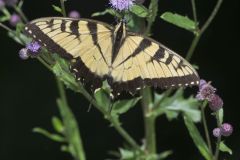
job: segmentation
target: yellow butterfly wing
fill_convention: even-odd
[[[118,54],[115,60],[112,65],[113,69],[112,73],[111,73],[113,81],[113,88],[121,93],[121,90],[127,90],[131,92],[135,92],[136,87],[138,89],[146,85],[163,88],[177,87],[186,86],[197,85],[199,82],[199,77],[197,73],[193,67],[183,58],[163,45],[150,38],[144,37],[129,33],[120,49]]]
[[[76,59],[76,63],[71,67],[73,72],[75,73],[78,80],[87,80],[87,81],[95,79],[94,83],[95,87],[99,87],[101,84],[101,79],[106,76],[109,72],[109,66],[111,65],[112,49],[112,27],[109,25],[98,21],[86,19],[77,19],[57,17],[51,17],[47,18],[43,18],[37,19],[33,21],[26,25],[25,29],[25,33],[41,44],[47,48],[50,52],[57,53],[64,58],[69,59]]]

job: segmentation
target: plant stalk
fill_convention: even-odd
[[[202,105],[201,104],[201,108],[202,120],[204,129],[205,135],[207,142],[208,147],[211,154],[212,154],[213,151],[212,150],[211,140],[210,139],[209,132],[206,119],[205,112],[205,108],[208,103],[207,101],[204,101]]]
[[[62,11],[62,14],[65,18],[67,15],[66,14],[65,3],[64,5],[64,0],[60,0],[61,7]]]
[[[219,149],[221,140],[221,136],[220,135],[217,139],[216,147],[215,154],[214,156],[215,160],[218,160],[219,156],[220,149],[219,151]],[[217,111],[215,117],[216,115],[217,125],[218,127],[222,127],[221,126],[219,115],[219,111]]]
[[[195,36],[189,49],[186,56],[186,60],[190,61],[198,43],[202,35],[206,30],[209,26],[215,17],[219,10],[223,1],[224,0],[218,0],[210,16],[209,16],[207,20],[202,27],[202,28],[197,30],[197,34],[195,34]],[[193,13],[195,22],[197,25],[197,16],[196,11],[195,2],[196,1],[192,0]]]

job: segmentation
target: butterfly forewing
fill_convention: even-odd
[[[48,18],[43,18],[35,20],[30,23],[26,25],[25,30],[26,34],[31,36],[35,41],[37,41],[44,46],[51,52],[60,54],[64,58],[72,59],[73,58],[77,60],[75,67],[72,68],[76,75],[78,79],[83,78],[91,79],[92,78],[97,77],[101,78],[109,73],[109,66],[111,65],[112,39],[112,30],[111,26],[101,22],[85,19],[79,19],[63,18],[52,17]]]

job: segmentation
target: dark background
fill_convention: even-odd
[[[40,135],[32,133],[32,128],[36,126],[40,126],[52,131],[50,120],[53,115],[58,115],[55,100],[58,94],[56,90],[56,86],[54,77],[51,73],[35,60],[22,61],[18,57],[18,52],[22,47],[7,37],[7,35],[4,30],[0,28],[1,61],[0,76],[0,159],[5,160],[24,159],[28,160],[32,159],[37,160],[47,159],[52,160],[56,159],[60,160],[67,159],[71,159],[68,155],[59,151],[60,145],[47,139]],[[213,85],[218,89],[218,94],[224,99],[225,121],[234,125],[234,132],[232,136],[226,139],[226,143],[233,149],[234,153],[231,157],[224,155],[225,159],[240,160],[240,136],[239,125],[240,119],[239,114],[240,110],[239,101],[239,57],[239,11],[240,9],[239,0],[225,0],[219,13],[202,38],[198,46],[192,61],[200,67],[199,73],[201,77],[207,80],[211,80]],[[89,113],[87,111],[89,103],[78,95],[68,90],[69,101],[78,120],[88,160],[100,160],[109,157],[108,150],[116,150],[123,145],[123,139],[114,129],[109,127],[109,123],[105,121],[100,113],[93,108]],[[164,116],[157,121],[157,140],[159,152],[165,150],[171,149],[175,152],[170,158],[175,160],[198,160],[202,159],[198,151],[194,146],[181,118],[180,118],[169,123]],[[153,37],[174,50],[184,56],[192,40],[192,34],[180,29],[157,18],[153,28]],[[52,8],[51,4],[59,5],[57,0],[43,0],[39,1],[25,0],[24,7],[24,11],[30,20],[39,17],[58,15]],[[123,125],[136,140],[140,143],[144,133],[140,107],[138,106],[133,109],[123,116]],[[91,13],[104,10],[108,5],[108,1],[86,0],[88,1],[69,0],[67,3],[67,10],[76,9],[80,11],[82,17],[89,18]],[[159,15],[165,11],[171,11],[192,17],[190,0],[179,1],[159,0]],[[197,2],[197,7],[200,24],[202,24],[211,12],[216,2],[217,1],[202,0]],[[109,16],[96,18],[112,24],[114,24],[114,19]],[[211,124],[210,130],[214,128],[215,124],[212,117],[209,112],[208,118]]]

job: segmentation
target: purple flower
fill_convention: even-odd
[[[74,10],[70,12],[68,16],[71,18],[80,18],[80,13],[77,11]]]
[[[221,136],[221,129],[220,128],[217,128],[213,129],[213,135],[218,138],[219,137]]]
[[[226,137],[231,135],[233,131],[233,128],[231,124],[227,123],[223,123],[221,126],[220,131],[221,129],[221,135],[226,136]]]
[[[110,0],[110,4],[112,7],[113,8],[120,11],[127,10],[132,7],[135,1],[136,0]]]
[[[200,80],[199,89],[199,91],[196,97],[197,99],[202,100],[209,100],[215,93],[216,89],[209,83],[208,83],[204,80]]]
[[[10,24],[15,27],[20,21],[21,23],[21,19],[20,16],[14,13],[14,15],[13,13],[9,21]]]
[[[13,6],[19,1],[17,0],[4,0],[6,5],[9,6]]]
[[[26,47],[28,51],[31,56],[37,56],[41,47],[39,43],[37,42],[32,42],[28,44],[27,45]]]
[[[27,48],[22,48],[19,52],[19,57],[23,60],[25,60],[29,58],[28,52]]]
[[[212,94],[214,95],[210,97],[209,102],[209,106],[211,110],[216,111],[217,111],[223,107],[223,100],[216,94]]]
[[[2,10],[4,8],[5,4],[3,0],[0,0],[0,10]]]

